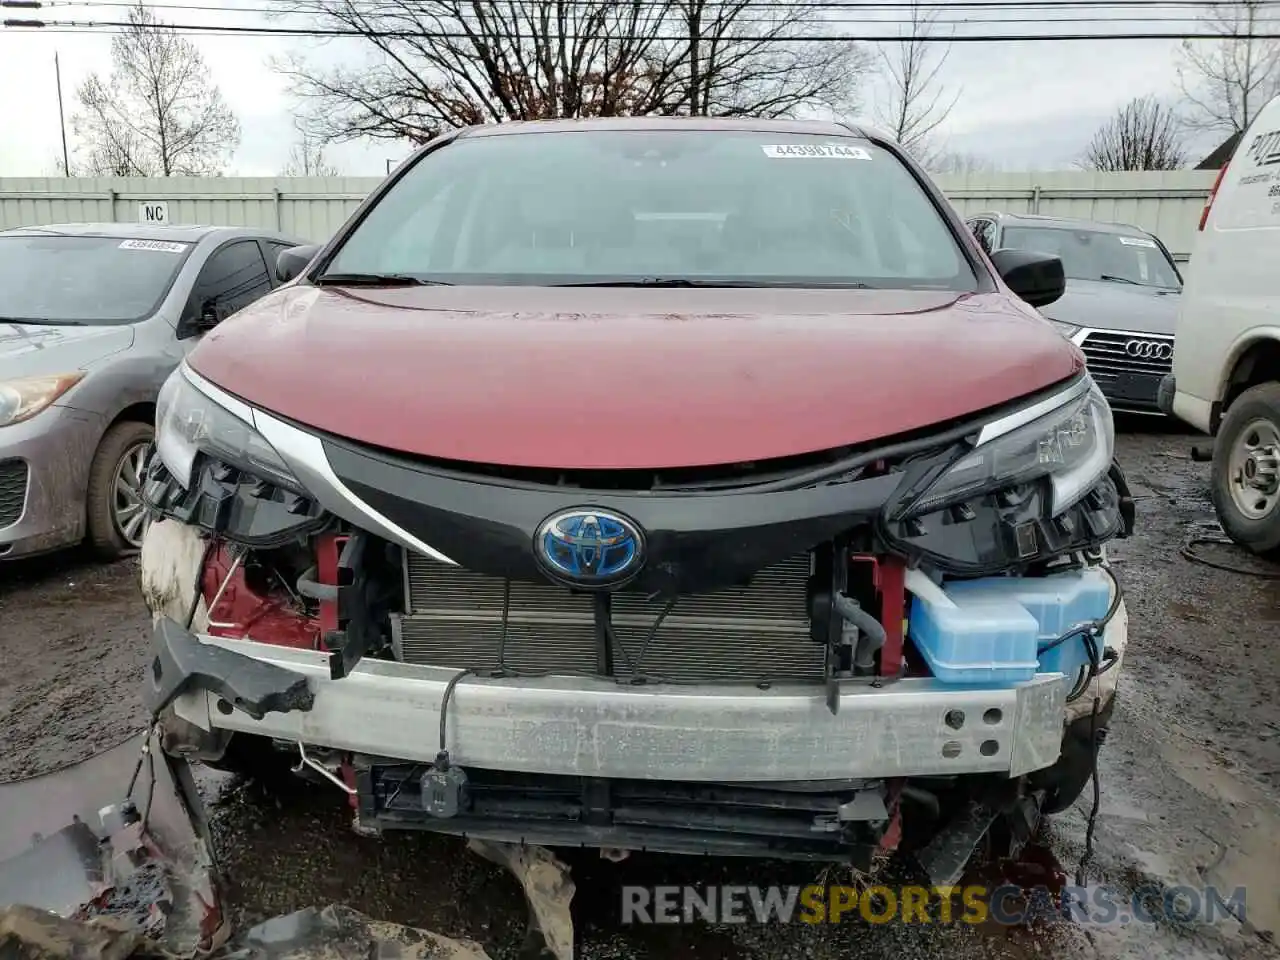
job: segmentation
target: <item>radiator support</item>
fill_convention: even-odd
[[[649,641],[653,625],[669,601],[624,591],[609,595],[614,639],[610,653],[614,676],[624,679],[642,675],[647,679],[678,683],[739,682],[822,682],[828,648],[811,637],[808,584],[814,564],[807,553],[759,571],[749,584],[703,594],[680,596]],[[502,668],[522,674],[599,675],[592,596],[550,583],[510,582],[504,640],[503,608],[507,583],[500,577],[480,574],[407,552],[405,562],[406,612],[392,617],[393,654],[402,662],[488,672]]]

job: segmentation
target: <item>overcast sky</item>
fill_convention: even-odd
[[[1130,97],[1150,93],[1176,100],[1175,41],[1089,41],[1024,43],[959,43],[952,45],[940,78],[959,99],[941,131],[948,148],[987,156],[1005,170],[1042,170],[1070,168],[1096,128]],[[0,176],[52,176],[61,150],[53,58],[59,53],[70,137],[76,87],[90,71],[110,72],[109,35],[53,34],[0,28]],[[291,102],[283,81],[269,66],[269,58],[306,48],[314,41],[240,36],[194,36],[213,77],[242,124],[242,141],[227,174],[272,177],[284,167],[294,136]],[[381,142],[336,145],[326,155],[346,175],[379,175],[408,152],[408,145]],[[51,20],[123,20],[127,10],[119,6],[73,4],[47,7],[42,11],[3,10],[4,16],[42,16]],[[225,11],[156,9],[158,16],[175,23],[264,23],[259,14],[232,11],[235,6],[262,6],[262,0],[240,0]],[[360,58],[362,44],[354,38],[327,41],[323,56]],[[949,28],[1007,34],[1053,28],[1019,25]],[[1212,149],[1220,138],[1210,134],[1192,140],[1196,158]],[[1058,27],[1056,32],[1094,32],[1098,25],[1074,24]],[[866,116],[880,91],[870,82],[864,94]],[[162,0],[166,4],[217,6],[217,0]],[[841,32],[894,30],[862,25],[837,27]],[[1129,21],[1100,29],[1139,30],[1144,25]],[[1153,23],[1144,29],[1177,29],[1188,24]],[[1110,12],[1113,17],[1135,17],[1133,8]],[[1186,9],[1163,11],[1162,16],[1188,16]],[[1034,16],[1024,9],[993,16]],[[1098,15],[1098,8],[1072,14]]]

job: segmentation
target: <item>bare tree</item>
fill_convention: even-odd
[[[680,38],[654,44],[648,61],[659,68],[648,73],[655,96],[651,111],[666,114],[783,117],[793,115],[798,109],[820,107],[836,112],[846,111],[855,104],[858,82],[871,65],[864,49],[850,44],[822,41],[822,20],[812,15],[813,5],[783,3],[764,5],[755,0],[671,0],[665,16]]]
[[[367,62],[356,67],[327,67],[296,57],[278,64],[307,113],[311,132],[331,142],[366,137],[424,142],[455,126],[522,119],[655,114],[745,114],[784,116],[806,107],[848,107],[867,62],[859,46],[815,41],[823,23],[811,5],[786,2],[776,7],[761,7],[756,0],[444,0],[292,0],[290,12],[311,14],[322,25],[355,31],[366,40]]]
[[[947,118],[961,95],[959,89],[950,98],[940,80],[940,73],[950,53],[950,45],[937,42],[935,33],[938,10],[931,11],[913,0],[900,40],[882,43],[878,47],[889,95],[874,111],[875,120],[890,131],[906,150],[922,162],[926,162],[933,148],[931,141],[936,130]]]
[[[288,160],[280,175],[287,177],[313,176],[318,177],[334,177],[342,175],[337,167],[327,161],[324,155],[324,143],[309,132],[304,124],[295,121],[295,127],[298,132],[298,138],[291,150]]]
[[[1280,91],[1280,39],[1250,39],[1253,34],[1275,34],[1280,23],[1269,0],[1210,0],[1203,24],[1204,29],[1220,36],[1220,40],[1183,41],[1177,71],[1180,88],[1188,103],[1186,122],[1192,128],[1229,134],[1243,131],[1267,102]]]
[[[1131,99],[1094,134],[1080,163],[1084,168],[1101,171],[1175,170],[1187,164],[1187,154],[1183,147],[1179,121],[1174,113],[1152,95]]]
[[[207,175],[219,173],[240,142],[240,125],[217,89],[208,82],[208,70],[196,47],[158,19],[141,3],[129,11],[129,27],[112,41],[113,69],[107,82],[92,72],[77,91],[80,108],[72,123],[82,143],[83,165],[93,175],[134,175],[138,176]]]
[[[998,165],[991,157],[970,152],[945,150],[933,153],[928,160],[927,167],[931,173],[964,175],[980,173],[995,173],[998,169]]]

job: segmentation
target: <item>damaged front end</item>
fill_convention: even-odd
[[[874,444],[769,462],[680,470],[550,471],[431,461],[315,432],[253,408],[183,367],[168,383],[159,403],[157,445],[144,495],[156,517],[143,549],[143,587],[157,619],[147,702],[165,721],[167,749],[224,764],[240,743],[273,743],[347,794],[360,830],[420,829],[534,844],[851,862],[863,869],[902,842],[1012,812],[1033,826],[1036,811],[1068,804],[1083,785],[1113,698],[1128,625],[1118,587],[1105,565],[1103,544],[1132,530],[1133,504],[1113,458],[1111,413],[1087,376],[987,415]],[[1087,724],[1087,751],[1074,747]]]

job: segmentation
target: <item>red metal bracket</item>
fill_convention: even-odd
[[[886,677],[898,677],[902,675],[905,665],[903,654],[905,613],[905,561],[898,557],[890,555],[851,554],[849,558],[850,562],[870,563],[872,567],[872,582],[880,600],[880,618],[886,633],[886,640],[880,655],[880,675]]]
[[[318,582],[325,585],[338,586],[338,564],[342,548],[348,538],[346,535],[324,534],[316,538],[316,553]],[[337,600],[319,602],[319,618],[321,638],[339,629],[339,613]]]

